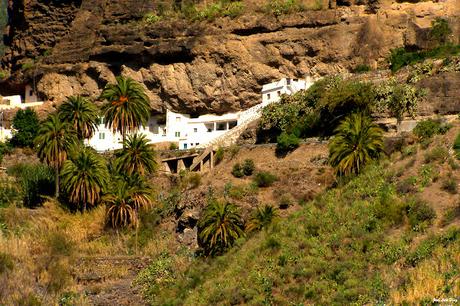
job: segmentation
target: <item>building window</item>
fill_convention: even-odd
[[[200,144],[198,143],[194,144],[197,146]]]
[[[29,90],[29,96],[32,97],[33,95],[33,90]]]
[[[291,83],[291,79],[287,79],[287,85],[290,85]]]
[[[187,149],[187,144],[185,142],[183,148],[186,149]]]
[[[175,132],[175,137],[180,137],[180,132]]]
[[[99,140],[104,140],[105,138],[105,133],[104,132],[100,132],[99,135]]]
[[[230,121],[229,124],[229,129],[231,129],[237,126],[237,121]]]
[[[181,120],[181,118],[180,117],[176,117],[176,122],[180,122]]]
[[[226,124],[225,122],[223,123],[218,123],[216,129],[216,130],[221,131],[226,130]]]
[[[267,99],[270,100],[270,94],[267,94]]]
[[[279,98],[281,95],[281,91],[277,91],[277,94]]]
[[[293,79],[294,82],[298,82],[298,79]]]
[[[198,131],[198,129],[196,128],[194,128],[194,132],[197,133]]]
[[[104,124],[104,118],[103,117],[99,117],[98,120],[98,124],[100,125]]]

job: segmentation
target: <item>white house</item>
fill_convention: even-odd
[[[24,94],[25,100],[22,99],[21,95],[5,96],[0,96],[0,141],[4,141],[12,137],[12,130],[6,127],[3,118],[3,110],[8,110],[17,108],[24,109],[31,107],[41,106],[45,102],[41,101],[38,101],[38,98],[35,92],[30,85],[26,85]]]
[[[265,106],[271,103],[278,102],[282,94],[292,94],[300,90],[306,89],[313,83],[310,78],[302,79],[294,79],[284,78],[279,81],[264,85],[262,89],[262,103],[244,111],[219,115],[208,114],[196,117],[167,110],[166,115],[160,116],[152,116],[149,120],[146,127],[140,127],[138,133],[143,133],[151,143],[171,142],[178,143],[180,149],[189,149],[197,147],[204,147],[213,140],[224,135],[229,131],[236,127],[246,123],[255,118],[254,114],[258,113]],[[110,129],[106,128],[102,118],[97,131],[93,137],[86,142],[98,151],[109,151],[122,148],[122,136],[118,133],[113,133]]]

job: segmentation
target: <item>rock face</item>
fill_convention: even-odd
[[[10,0],[11,23],[7,39],[9,48],[2,60],[3,67],[12,71],[12,77],[2,84],[4,89],[18,89],[27,82],[33,83],[41,97],[59,103],[67,96],[77,94],[97,98],[105,84],[113,80],[119,74],[130,76],[144,84],[155,110],[161,111],[168,108],[193,114],[220,113],[248,108],[259,102],[261,85],[286,76],[291,77],[318,76],[350,70],[360,64],[367,64],[373,67],[383,66],[390,49],[400,46],[423,47],[432,20],[439,16],[449,19],[453,29],[453,40],[458,41],[460,34],[460,7],[457,0],[447,0],[439,3],[403,4],[382,5],[374,14],[369,14],[365,6],[354,6],[354,1],[339,1],[330,5],[336,9],[303,12],[279,17],[256,12],[247,13],[235,19],[219,18],[212,22],[194,22],[178,19],[164,20],[150,25],[143,21],[143,17],[155,8],[158,1],[144,0],[120,0],[116,1],[94,0]]]

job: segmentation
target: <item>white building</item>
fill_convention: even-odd
[[[279,81],[264,85],[262,89],[262,103],[259,104],[247,110],[234,113],[229,113],[222,115],[215,115],[209,114],[196,117],[167,110],[166,116],[152,116],[149,121],[146,127],[140,127],[138,133],[143,133],[152,144],[168,142],[177,143],[180,149],[189,149],[197,147],[204,147],[213,140],[226,134],[229,130],[246,123],[255,118],[254,114],[260,112],[261,109],[268,104],[278,102],[283,94],[292,94],[300,90],[305,90],[313,83],[310,78],[302,79],[292,79],[284,78]],[[109,151],[122,148],[122,136],[118,133],[113,133],[110,129],[106,128],[102,119],[96,133],[87,143],[98,151]]]

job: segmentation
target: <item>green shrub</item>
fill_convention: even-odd
[[[456,136],[453,146],[453,148],[455,152],[456,157],[460,160],[460,133]]]
[[[445,58],[450,56],[460,54],[460,45],[456,45],[446,44],[435,48],[430,50],[416,51],[408,51],[403,48],[396,49],[392,50],[389,59],[390,67],[393,72],[395,72],[405,66],[414,64],[425,60],[431,58]]]
[[[363,73],[371,71],[371,67],[369,65],[363,64],[359,64],[361,65],[357,65],[353,70],[354,73]]]
[[[417,183],[417,177],[413,176],[412,176],[405,179],[397,184],[397,190],[400,194],[404,194],[413,193],[417,191],[416,187]]]
[[[219,147],[216,151],[214,156],[215,160],[215,164],[218,164],[223,160],[225,153],[224,149],[221,147]]]
[[[301,2],[302,1],[296,0],[268,0],[266,5],[265,8],[267,12],[268,13],[275,14],[273,15],[278,16],[295,12],[303,11],[305,8]]]
[[[61,232],[49,232],[47,238],[47,247],[48,245],[50,255],[57,256],[70,256],[74,250],[74,245],[72,241],[68,235]]]
[[[181,170],[179,173],[180,183],[180,187],[184,189],[193,189],[199,187],[201,183],[201,177],[200,173],[196,172],[192,172]]]
[[[452,31],[447,20],[439,17],[432,22],[432,27],[430,31],[430,38],[434,41],[439,45],[443,45],[449,42],[449,37],[452,33]]]
[[[279,204],[278,204],[280,209],[286,209],[293,205],[294,201],[294,200],[291,194],[289,193],[286,193],[282,194],[279,200]]]
[[[441,133],[441,123],[438,121],[432,119],[428,119],[418,122],[417,124],[413,131],[414,135],[418,137],[419,139],[420,140],[429,139],[436,135]]]
[[[451,194],[457,194],[458,192],[458,186],[457,181],[453,176],[452,178],[452,174],[450,174],[442,180],[441,184],[441,188],[445,191]]]
[[[417,152],[417,146],[415,145],[411,145],[406,147],[402,150],[402,157],[406,157],[415,155]]]
[[[231,172],[233,176],[237,178],[241,178],[245,176],[244,175],[243,169],[240,163],[237,163],[233,165],[232,172]]]
[[[50,196],[54,195],[55,189],[55,175],[53,170],[49,167],[43,164],[16,164],[16,165],[7,169],[8,174],[15,177],[17,181],[21,186],[23,198],[23,205],[27,207],[32,208],[39,206],[44,202],[43,196]]]
[[[300,141],[298,137],[294,134],[288,134],[284,132],[279,136],[277,138],[277,145],[276,149],[277,153],[287,153],[292,151],[299,147]]]
[[[379,219],[381,219],[392,225],[398,225],[402,223],[404,219],[404,213],[405,207],[396,197],[393,189],[389,185],[385,185],[378,193],[378,201],[374,204],[373,208],[375,216]]]
[[[16,183],[11,181],[7,179],[0,179],[0,208],[2,207],[6,207],[13,204],[20,203],[22,200],[22,196],[20,188],[18,187]]]
[[[429,163],[437,161],[442,162],[446,161],[449,156],[449,153],[447,149],[443,147],[439,146],[440,147],[436,147],[429,151],[425,153],[424,157],[425,159],[425,163]]]
[[[14,262],[12,257],[11,255],[6,253],[0,252],[0,275],[2,275],[4,273],[12,270],[14,266]]]
[[[255,184],[259,187],[268,187],[272,185],[277,179],[277,177],[269,172],[265,171],[261,171],[263,172],[259,172],[255,175],[254,180]]]
[[[257,194],[258,188],[255,184],[251,183],[252,184],[242,185],[234,185],[230,183],[226,183],[224,187],[224,195],[233,199],[241,200],[243,198]]]
[[[34,68],[35,64],[33,60],[30,60],[26,62],[21,65],[21,69],[24,71],[30,70],[30,69]]]
[[[172,142],[171,144],[170,142],[169,149],[170,150],[177,150],[179,148],[177,143]]]
[[[241,148],[241,147],[235,144],[232,144],[229,148],[228,150],[230,155],[230,159],[233,159],[239,152]]]
[[[242,166],[242,170],[245,176],[251,176],[253,173],[255,169],[255,165],[253,160],[251,159],[245,159],[243,162]]]
[[[426,202],[418,198],[413,198],[409,203],[407,207],[407,213],[409,221],[409,226],[410,224],[412,230],[417,231],[423,230],[426,226],[431,225],[432,221],[436,218],[436,214],[433,208]]]
[[[39,127],[39,121],[37,113],[32,109],[28,108],[24,110],[21,109],[17,111],[13,119],[13,125],[14,129],[12,138],[10,140],[10,144],[14,147],[27,147],[32,148],[34,145],[34,140],[37,134]]]
[[[162,17],[157,15],[156,13],[152,12],[147,14],[144,17],[144,21],[149,24],[153,24],[162,20]]]

